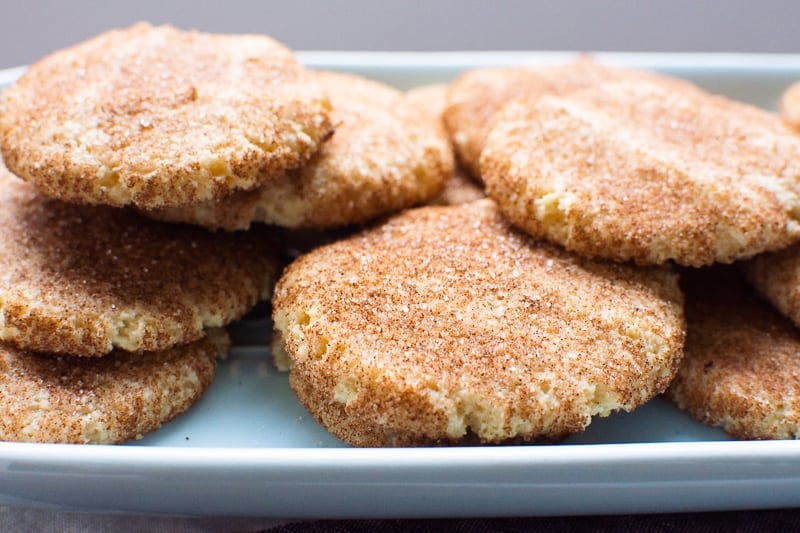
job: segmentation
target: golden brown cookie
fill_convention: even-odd
[[[431,200],[428,203],[432,205],[456,205],[471,202],[486,197],[485,193],[481,186],[476,183],[476,180],[459,168],[457,168],[446,182],[443,189]]]
[[[0,167],[0,340],[34,351],[92,356],[104,355],[116,348],[137,352],[162,350],[200,338],[207,328],[222,326],[242,316],[256,302],[269,297],[278,267],[266,233],[256,231],[232,235],[218,235],[193,227],[154,223],[127,210],[102,206],[79,206],[48,198]]]
[[[572,62],[561,65],[484,68],[467,71],[450,84],[444,116],[446,126],[450,134],[460,162],[474,178],[481,176],[479,159],[495,113],[510,101],[523,97],[533,99],[549,94],[561,94],[614,79],[650,76],[646,73],[600,65],[585,56]]]
[[[766,254],[762,254],[740,264],[747,279],[776,309],[800,327],[800,245],[795,245],[784,250]]]
[[[218,202],[209,202],[193,207],[158,210],[147,215],[162,220],[188,222],[215,229],[235,230],[248,228],[253,221],[294,228],[329,228],[364,222],[382,214],[427,201],[438,193],[454,166],[452,151],[436,117],[428,116],[409,103],[401,92],[381,83],[350,74],[317,71],[313,76],[326,90],[332,102],[336,132],[309,164],[254,191],[239,193]]]
[[[640,268],[579,258],[552,246],[538,243],[510,227],[488,199],[450,207],[427,207],[410,210],[356,236],[314,250],[289,265],[278,283],[273,301],[274,323],[291,363],[290,382],[299,399],[322,425],[350,444],[361,446],[396,446],[474,442],[497,443],[519,440],[553,440],[584,429],[595,415],[604,416],[619,409],[632,410],[665,389],[678,366],[684,334],[682,300],[675,273],[665,268]]]
[[[720,427],[733,436],[744,439],[795,439],[800,437],[800,332],[787,320],[749,290],[742,280],[726,269],[715,268],[701,273],[694,272],[684,284],[687,291],[686,302],[687,330],[684,361],[666,395],[694,418],[708,425]]]
[[[252,189],[307,161],[331,131],[328,101],[320,87],[308,78],[287,47],[263,35],[219,35],[181,31],[168,26],[155,27],[142,23],[123,30],[110,31],[74,47],[58,51],[35,64],[0,96],[0,147],[9,169],[51,196],[73,202],[139,206],[143,208],[191,204],[223,197],[234,191]]]
[[[411,104],[424,111],[426,115],[440,121],[444,129],[444,124],[443,113],[447,106],[447,102],[449,89],[449,85],[445,83],[432,84],[417,86],[410,89],[406,92],[406,96]]]
[[[217,357],[226,355],[231,343],[223,329],[211,330],[208,336],[197,341],[161,352],[134,354],[117,351],[104,358],[82,358],[25,352],[0,343],[0,441],[94,444],[119,443],[158,429],[161,425],[185,411],[200,398],[213,379]]]
[[[779,102],[779,107],[780,115],[787,124],[800,131],[800,82],[796,82],[784,91]]]
[[[783,248],[800,239],[800,139],[768,112],[703,91],[689,84],[661,79],[608,82],[583,91],[509,103],[498,115],[481,159],[488,194],[513,223],[536,237],[547,239],[583,255],[654,265],[671,260],[683,265],[698,266],[746,258],[765,251]]]
[[[443,188],[439,194],[427,203],[438,205],[454,205],[465,203],[485,197],[482,186],[458,165],[446,181]],[[444,111],[447,106],[447,96],[449,88],[448,84],[433,84],[413,88],[406,93],[409,100],[414,105],[423,110],[430,117],[440,117],[442,127],[445,128],[443,116]],[[444,135],[449,135],[444,128]]]

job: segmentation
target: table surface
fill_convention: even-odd
[[[595,532],[614,531],[698,531],[746,531],[752,533],[782,531],[795,531],[800,529],[800,510],[790,509],[766,511],[742,511],[715,513],[690,513],[614,516],[552,517],[522,518],[422,520],[304,521],[228,518],[205,518],[161,517],[134,515],[103,515],[65,512],[21,507],[0,506],[0,530],[9,533],[36,531],[46,533],[113,531],[117,533],[131,533],[145,531],[222,533],[227,532],[243,532],[308,533],[330,531],[372,532],[387,533],[414,531],[418,533],[445,531],[469,533],[539,531],[591,531]]]

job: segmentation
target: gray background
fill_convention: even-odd
[[[558,0],[525,2],[521,0],[475,0],[455,1],[397,0],[390,2],[359,0],[333,1],[211,1],[135,0],[124,2],[33,0],[0,0],[0,68],[28,63],[57,48],[72,44],[112,27],[126,26],[141,20],[218,32],[252,32],[269,34],[296,49],[349,50],[497,50],[510,49],[634,51],[800,52],[800,0],[720,0],[624,1]]]

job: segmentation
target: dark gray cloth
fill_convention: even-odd
[[[485,533],[493,532],[512,533],[534,531],[563,532],[609,532],[638,533],[699,532],[753,533],[783,531],[800,531],[800,509],[765,510],[707,513],[689,513],[611,516],[463,519],[431,520],[368,520],[288,521],[253,518],[211,518],[77,513],[12,506],[0,506],[0,532],[11,533],[35,531],[45,533],[55,532],[76,533],[103,531],[129,532],[225,533],[230,532],[253,533],[259,532],[282,533],[352,532],[357,533],[420,533],[444,531],[458,533]]]
[[[800,530],[800,510],[776,510],[772,511],[745,511],[714,513],[697,513],[612,516],[559,517],[449,520],[388,520],[299,522],[268,529],[269,533],[409,533],[421,533],[445,531],[449,533],[518,533],[534,531],[561,532],[610,532],[637,533],[700,532],[752,533]]]

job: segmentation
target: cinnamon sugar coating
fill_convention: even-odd
[[[481,184],[473,178],[457,164],[450,177],[445,181],[444,186],[438,195],[427,203],[436,205],[455,205],[470,202],[485,197]],[[407,97],[412,104],[423,110],[428,116],[439,117],[445,137],[449,135],[446,130],[443,117],[444,111],[447,107],[447,100],[449,88],[448,84],[433,84],[413,88],[406,93]]]
[[[694,418],[708,425],[720,427],[733,436],[742,439],[795,439],[800,437],[800,332],[787,320],[749,290],[741,279],[730,272],[713,269],[699,274],[695,272],[687,284],[687,333],[684,359],[678,373],[666,394],[679,407],[685,410]]]
[[[460,168],[456,168],[450,177],[446,181],[443,189],[432,199],[428,203],[432,205],[457,205],[470,202],[481,199],[486,197],[484,190],[474,179]]]
[[[781,96],[779,103],[779,111],[781,116],[786,123],[797,130],[800,130],[800,81],[787,88]]]
[[[308,253],[289,265],[277,285],[273,301],[275,327],[291,366],[290,382],[298,397],[316,419],[338,437],[356,446],[397,446],[475,442],[498,443],[522,440],[553,440],[584,429],[594,416],[604,416],[618,409],[631,410],[666,389],[682,355],[683,327],[682,297],[675,274],[668,268],[643,268],[581,259],[550,245],[537,243],[508,225],[489,199],[451,207],[425,207],[405,212],[372,229]]]
[[[332,115],[337,131],[305,167],[283,176],[256,190],[236,194],[222,200],[185,208],[164,209],[146,214],[160,220],[188,222],[215,229],[246,229],[253,221],[293,228],[329,228],[364,222],[386,213],[427,201],[439,192],[454,166],[452,150],[437,117],[429,115],[412,105],[401,92],[384,84],[355,75],[331,72],[315,72],[310,76],[327,90],[333,106]]]
[[[417,86],[410,89],[406,92],[406,96],[410,103],[423,111],[427,115],[438,120],[444,129],[444,122],[443,113],[447,106],[449,87],[449,83],[437,83],[432,84]]]
[[[244,315],[257,302],[270,296],[279,263],[271,250],[267,234],[257,231],[233,235],[217,235],[193,227],[161,224],[143,218],[126,209],[68,204],[41,195],[30,185],[13,176],[0,166],[0,340],[34,351],[92,356],[104,355],[117,348],[135,352],[156,351],[200,338],[208,327],[220,327]]]
[[[157,429],[164,423],[185,411],[200,398],[213,379],[217,357],[227,354],[230,342],[224,330],[213,330],[203,339],[164,351],[134,354],[117,351],[104,358],[79,358],[22,351],[0,343],[0,441],[88,444],[108,444],[124,442]]]
[[[800,327],[800,245],[795,245],[786,249],[771,253],[759,255],[748,261],[739,264],[747,279],[756,289],[766,299],[779,311]]]
[[[8,168],[49,195],[66,201],[121,206],[131,204],[145,208],[195,204],[259,186],[306,162],[332,130],[328,101],[320,87],[307,77],[288,48],[267,37],[255,35],[220,35],[181,31],[168,26],[155,27],[144,22],[122,30],[109,31],[76,46],[56,52],[31,66],[26,73],[0,96],[0,147]]]
[[[450,83],[444,115],[444,121],[453,141],[459,161],[470,174],[477,178],[481,177],[480,157],[495,114],[507,103],[521,97],[534,99],[550,94],[562,94],[614,79],[647,77],[652,75],[645,72],[611,67],[599,64],[586,57],[582,57],[572,62],[559,65],[482,68],[469,70]]]
[[[769,112],[705,92],[679,80],[641,79],[607,83],[558,97],[552,96],[512,102],[499,112],[481,159],[488,194],[513,223],[536,237],[544,238],[586,256],[657,265],[672,260],[683,265],[700,266],[718,262],[726,263],[784,247],[800,239],[800,139]]]

